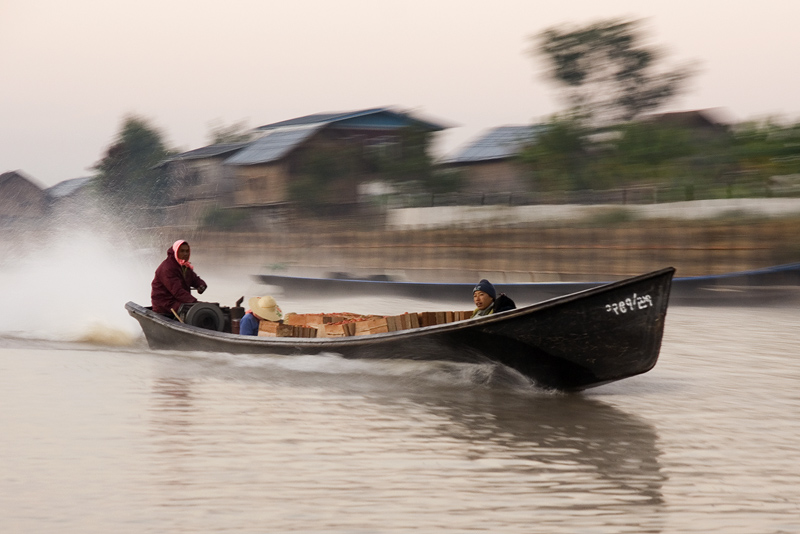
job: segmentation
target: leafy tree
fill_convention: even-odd
[[[786,174],[800,172],[800,124],[788,126],[782,126],[774,118],[759,122],[747,122],[739,125],[734,131],[731,152],[740,169],[747,170],[765,176],[771,174]]]
[[[109,146],[104,157],[93,168],[98,171],[97,182],[100,192],[119,207],[135,208],[160,206],[165,203],[170,184],[165,169],[156,165],[162,161],[170,154],[163,141],[160,133],[140,117],[129,116],[124,119],[122,127],[114,143]]]
[[[329,141],[317,144],[298,157],[299,175],[289,186],[289,198],[299,207],[319,212],[320,208],[353,198],[358,184],[365,176],[389,183],[411,185],[436,193],[452,191],[460,185],[460,176],[452,173],[435,171],[432,159],[429,154],[430,132],[418,127],[401,127],[392,137],[388,136],[380,143],[363,147],[359,144],[343,145],[340,141],[334,144]]]
[[[580,115],[556,115],[542,127],[534,142],[521,151],[521,161],[530,169],[535,188],[542,191],[617,188],[639,183],[658,183],[671,178],[673,174],[686,175],[686,169],[692,165],[695,154],[709,148],[710,143],[703,143],[696,139],[687,128],[646,121],[624,123],[602,130],[588,129]]]
[[[590,158],[588,137],[589,132],[583,124],[583,116],[572,114],[554,115],[540,130],[534,141],[520,152],[519,160],[532,171],[531,177],[534,189],[540,191],[575,190],[585,188]]]
[[[398,129],[397,134],[397,142],[394,147],[389,147],[385,150],[374,150],[366,156],[367,169],[376,173],[388,181],[395,182],[403,182],[416,181],[425,184],[432,177],[434,167],[429,151],[431,132],[412,125]]]
[[[358,164],[357,151],[353,149],[348,149],[341,147],[319,145],[306,151],[306,156],[299,159],[301,167],[298,177],[289,184],[289,199],[302,209],[319,212],[322,207],[339,203],[343,199],[354,198],[358,172]]]
[[[548,66],[548,77],[564,89],[563,94],[572,108],[584,114],[596,124],[606,125],[629,120],[662,106],[682,89],[684,83],[692,73],[688,67],[667,71],[657,71],[657,65],[661,55],[658,50],[644,44],[638,21],[612,19],[577,28],[552,27],[535,36],[534,54],[544,58]]]
[[[438,169],[433,171],[428,179],[424,184],[424,187],[427,192],[434,194],[441,194],[454,193],[462,190],[466,182],[466,178],[463,171],[452,169]]]
[[[725,154],[728,163],[726,178],[731,188],[738,181],[739,187],[747,189],[747,185],[763,187],[768,185],[771,176],[800,174],[800,124],[782,125],[773,117],[762,121],[751,121],[740,124],[735,127]]]
[[[694,153],[695,147],[690,133],[687,129],[650,122],[632,122],[621,125],[616,129],[617,137],[611,157],[617,160],[617,173],[622,180],[617,186],[643,181],[651,182],[665,179],[682,162],[686,162],[688,157]]]

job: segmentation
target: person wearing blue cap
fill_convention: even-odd
[[[488,280],[483,279],[473,288],[473,298],[476,308],[471,317],[478,317],[515,309],[516,306],[512,299],[502,293],[498,296],[494,287]]]

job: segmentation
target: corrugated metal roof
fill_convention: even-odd
[[[16,177],[29,182],[33,185],[39,189],[42,189],[32,178],[20,170],[10,171],[0,174],[0,183],[6,182]]]
[[[363,110],[346,112],[320,113],[261,126],[255,129],[263,131],[288,127],[316,125],[325,125],[335,123],[347,123],[347,127],[382,128],[395,128],[410,124],[416,124],[432,131],[439,131],[445,129],[442,125],[416,118],[406,113],[393,110],[389,108],[372,108]],[[381,115],[385,117],[381,120]]]
[[[468,163],[509,158],[517,154],[523,145],[535,139],[538,128],[534,126],[503,126],[492,129],[466,147],[443,159],[441,163]]]
[[[319,124],[326,124],[362,115],[384,111],[386,108],[375,108],[353,112],[339,112],[319,113],[282,121],[258,127],[256,130],[266,130],[290,126],[295,126]]]
[[[61,182],[45,190],[48,195],[52,198],[61,198],[69,196],[79,190],[90,182],[94,177],[83,177],[81,178],[69,179]]]
[[[224,164],[239,165],[249,165],[267,163],[278,160],[287,154],[295,147],[301,143],[325,125],[325,123],[317,123],[303,126],[285,127],[268,131],[265,136],[251,143],[247,147],[225,160]]]
[[[159,163],[160,166],[172,161],[199,159],[231,154],[223,163],[232,165],[249,165],[267,163],[278,160],[286,155],[293,149],[323,127],[336,123],[350,128],[395,129],[410,124],[416,124],[433,131],[443,130],[444,126],[414,118],[409,115],[386,108],[372,108],[359,111],[315,114],[262,126],[255,130],[263,133],[263,137],[251,142],[211,145],[175,155]]]
[[[238,150],[247,146],[250,142],[242,142],[238,143],[228,143],[211,145],[192,150],[178,154],[166,159],[161,164],[172,161],[199,159],[224,155]]]

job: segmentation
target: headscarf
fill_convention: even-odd
[[[193,270],[193,266],[189,262],[189,260],[183,260],[178,257],[178,250],[183,243],[189,244],[183,240],[177,240],[172,246],[174,256],[176,260],[181,266],[189,268]],[[190,255],[191,253],[191,247],[190,249]]]

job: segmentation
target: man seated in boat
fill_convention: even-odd
[[[181,304],[194,303],[198,300],[191,293],[191,289],[196,289],[201,295],[205,290],[207,285],[195,272],[189,261],[191,251],[188,242],[178,239],[167,251],[167,257],[158,267],[151,285],[151,302],[153,311],[173,318],[177,316]]]
[[[516,309],[516,306],[512,299],[502,293],[498,297],[494,287],[488,280],[483,279],[473,288],[473,298],[476,308],[471,317],[478,317],[510,310]]]
[[[239,328],[240,335],[248,335],[257,336],[259,331],[259,324],[261,320],[277,322],[282,320],[282,311],[272,296],[265,296],[261,297],[254,297],[248,300],[249,309],[240,321]]]

